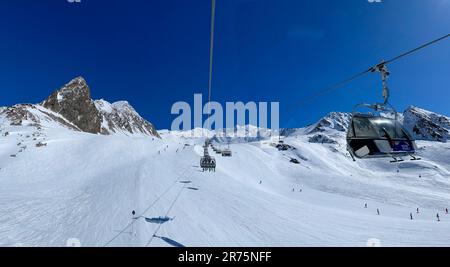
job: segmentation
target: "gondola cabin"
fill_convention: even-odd
[[[216,160],[212,157],[208,155],[204,155],[201,159],[200,161],[200,165],[203,171],[214,171],[215,173],[216,165]]]
[[[376,116],[368,114],[361,114],[357,113],[353,115],[347,134],[347,148],[352,157],[361,159],[372,158],[391,157],[395,159],[404,156],[410,156],[415,159],[414,154],[416,150],[416,146],[415,142],[410,136],[399,121],[381,116]]]
[[[225,157],[232,157],[232,151],[229,149],[224,149],[222,152],[222,156]]]

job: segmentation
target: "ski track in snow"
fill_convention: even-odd
[[[346,154],[344,142],[334,145],[311,144],[303,134],[287,138],[285,142],[298,149],[280,152],[267,141],[232,144],[233,158],[223,158],[214,154],[217,160],[216,173],[201,172],[199,166],[202,140],[164,132],[161,140],[142,137],[100,136],[66,130],[56,127],[44,127],[39,138],[34,141],[32,135],[37,130],[32,127],[17,128],[9,127],[2,129],[0,140],[0,246],[65,246],[68,239],[77,237],[83,246],[331,246],[365,246],[369,239],[378,238],[383,246],[449,246],[450,215],[445,214],[444,209],[450,206],[450,144],[419,141],[421,161],[390,164],[386,159],[353,162]],[[133,222],[131,210],[136,210],[138,218]],[[34,146],[40,140],[48,144],[43,147]],[[300,164],[289,163],[290,158],[298,159]],[[440,214],[441,222],[437,222],[436,213]],[[409,219],[412,211],[415,220]],[[2,136],[8,130],[10,135]]]

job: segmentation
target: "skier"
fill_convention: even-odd
[[[262,180],[260,180],[259,184],[262,184]]]
[[[436,216],[438,221],[439,223],[440,221],[440,217],[438,212]]]
[[[446,214],[449,214],[448,208],[445,209]]]
[[[134,209],[132,212],[132,216],[131,231],[131,235],[136,235],[135,231],[134,230],[134,220],[135,222],[138,218],[135,217],[136,213]]]
[[[365,208],[368,208],[368,204],[366,202],[365,204]]]
[[[417,212],[418,215],[419,213],[419,209],[418,207],[416,212]]]
[[[377,214],[380,215],[380,211],[381,210],[377,209]]]
[[[411,212],[410,215],[410,219],[413,220],[413,216]]]

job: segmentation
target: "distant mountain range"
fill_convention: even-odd
[[[111,103],[104,100],[92,100],[90,96],[90,88],[84,78],[79,77],[74,79],[60,89],[54,92],[45,100],[38,104],[18,104],[11,107],[0,107],[0,114],[6,118],[11,125],[17,125],[30,124],[40,127],[43,121],[51,122],[75,131],[80,131],[95,134],[110,135],[115,134],[159,136],[158,132],[152,124],[140,116],[138,112],[126,101]],[[416,107],[410,106],[399,117],[405,127],[415,139],[432,141],[445,142],[450,139],[450,118],[439,114]],[[346,132],[351,118],[351,113],[332,112],[314,124],[303,128],[282,129],[282,135],[287,136],[296,134],[317,135],[311,138],[311,142],[334,142],[322,133],[332,130],[336,132]],[[219,141],[225,141],[226,137],[220,134],[209,133]],[[244,142],[258,140],[257,133],[250,138],[239,138]],[[247,131],[256,132],[258,127],[247,127]],[[189,131],[193,134],[198,133],[200,129]]]

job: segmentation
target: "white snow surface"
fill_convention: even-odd
[[[450,215],[445,214],[444,209],[450,206],[450,144],[424,141],[418,142],[421,161],[408,161],[398,164],[390,164],[388,158],[353,162],[345,150],[344,133],[333,133],[334,138],[338,137],[338,144],[317,144],[308,142],[309,135],[297,134],[286,137],[283,141],[294,149],[279,152],[271,140],[231,143],[232,157],[227,159],[216,154],[217,172],[201,172],[199,168],[203,139],[179,132],[161,131],[161,139],[148,137],[115,135],[105,136],[72,131],[54,124],[44,124],[41,131],[32,126],[10,126],[0,117],[0,246],[66,246],[67,240],[77,238],[83,246],[366,246],[368,239],[378,238],[383,246],[450,246]],[[132,220],[131,210],[136,210],[137,220]],[[291,158],[299,159],[300,164],[290,163]],[[47,146],[35,147],[39,141]],[[442,221],[437,221],[438,212]],[[410,213],[415,217],[410,221]]]

